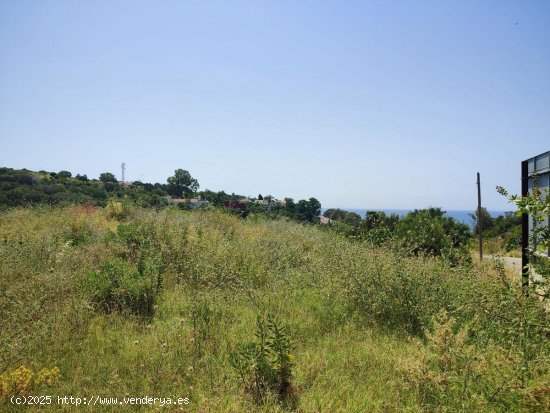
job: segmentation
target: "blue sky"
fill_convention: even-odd
[[[550,149],[550,2],[546,1],[239,1],[0,1],[0,166],[38,170],[68,170],[94,177],[107,170],[119,175],[121,162],[126,162],[128,179],[162,183],[177,168],[187,169],[206,188],[255,196],[259,193],[299,198],[317,197],[325,207],[386,208],[416,208],[439,205],[445,209],[474,209],[476,202],[475,172],[481,172],[484,203],[489,209],[508,209],[506,201],[493,189],[497,184],[519,192],[520,161]]]

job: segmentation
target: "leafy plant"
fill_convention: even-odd
[[[525,196],[511,195],[502,187],[497,187],[497,191],[506,198],[518,208],[517,215],[528,214],[533,223],[528,242],[527,251],[529,258],[530,287],[533,293],[546,300],[550,299],[550,260],[548,256],[550,249],[550,227],[546,223],[550,214],[550,191],[543,195],[536,182],[531,194]]]
[[[247,392],[251,393],[257,402],[263,403],[268,395],[273,392],[282,401],[286,400],[291,394],[292,386],[292,342],[288,326],[280,324],[273,316],[267,315],[267,323],[259,315],[257,319],[256,342],[237,345],[237,351],[230,353],[230,360],[231,364],[238,374]]]
[[[468,226],[458,222],[454,218],[444,216],[444,212],[439,208],[428,208],[430,209],[416,210],[409,213],[397,223],[396,228],[397,237],[400,239],[401,245],[407,254],[418,256],[421,255],[442,256],[450,261],[454,265],[464,261],[468,261],[470,257],[465,245],[470,237],[470,232]]]
[[[96,271],[88,271],[86,277],[87,287],[91,294],[94,305],[99,309],[106,312],[117,311],[128,311],[136,315],[151,316],[162,285],[162,273],[159,265],[152,257],[138,263],[137,269],[133,268],[120,259],[115,259],[102,263],[100,270]]]

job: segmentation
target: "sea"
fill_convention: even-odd
[[[473,219],[471,218],[469,214],[473,214],[475,210],[449,210],[445,212],[446,216],[452,217],[453,218],[472,227],[473,227],[474,223]],[[413,209],[384,209],[380,210],[387,214],[396,214],[401,217],[405,215],[409,212],[413,211]],[[350,208],[338,208],[350,212],[354,212],[358,214],[363,218],[368,210],[378,210],[380,209],[372,209]],[[500,215],[504,215],[505,211],[501,211],[489,210],[490,215],[495,218]],[[322,208],[321,211],[322,214],[330,208]]]

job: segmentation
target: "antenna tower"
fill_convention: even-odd
[[[125,163],[123,162],[121,166],[122,174],[122,182],[126,181],[125,180]]]

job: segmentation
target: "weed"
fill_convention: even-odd
[[[375,246],[376,242],[353,242],[333,232],[281,220],[245,220],[217,211],[194,211],[134,209],[123,220],[109,219],[104,210],[42,207],[0,211],[0,371],[10,374],[26,362],[36,366],[59,365],[64,379],[56,381],[56,393],[68,395],[77,391],[98,394],[188,394],[196,411],[361,411],[384,412],[413,411],[548,411],[550,351],[548,316],[536,295],[524,296],[519,280],[513,278],[501,267],[466,265],[423,255],[413,257]],[[265,311],[291,321],[292,333],[275,320],[255,317]],[[70,407],[42,406],[44,411],[70,411]],[[147,324],[135,318],[134,313],[147,317]],[[133,412],[132,406],[121,407],[120,412]],[[20,370],[21,382],[25,384],[26,370]],[[256,339],[249,338],[250,330],[258,332]]]
[[[292,393],[292,356],[291,352],[292,348],[291,338],[288,326],[280,324],[273,316],[267,315],[267,322],[258,316],[257,323],[256,337],[257,341],[238,345],[236,351],[231,353],[230,358],[231,364],[238,374],[247,392],[251,394],[256,402],[264,403],[270,392],[276,394],[280,401],[286,401]]]
[[[162,283],[162,274],[158,264],[152,259],[141,261],[137,269],[133,268],[120,259],[103,262],[99,271],[88,271],[86,279],[87,287],[91,294],[93,302],[97,308],[105,312],[118,311],[128,311],[136,315],[149,316],[153,314],[155,306]]]
[[[50,369],[44,368],[36,372],[22,365],[18,368],[4,373],[0,375],[0,401],[6,401],[12,396],[20,395],[25,396],[31,395],[31,394],[42,386],[51,386],[59,380],[60,376],[60,370],[56,366]]]
[[[212,337],[212,332],[213,324],[218,317],[218,311],[212,308],[211,304],[207,300],[201,299],[195,299],[191,311],[191,321],[193,329],[193,340],[197,357],[200,358],[204,356],[208,344]]]

